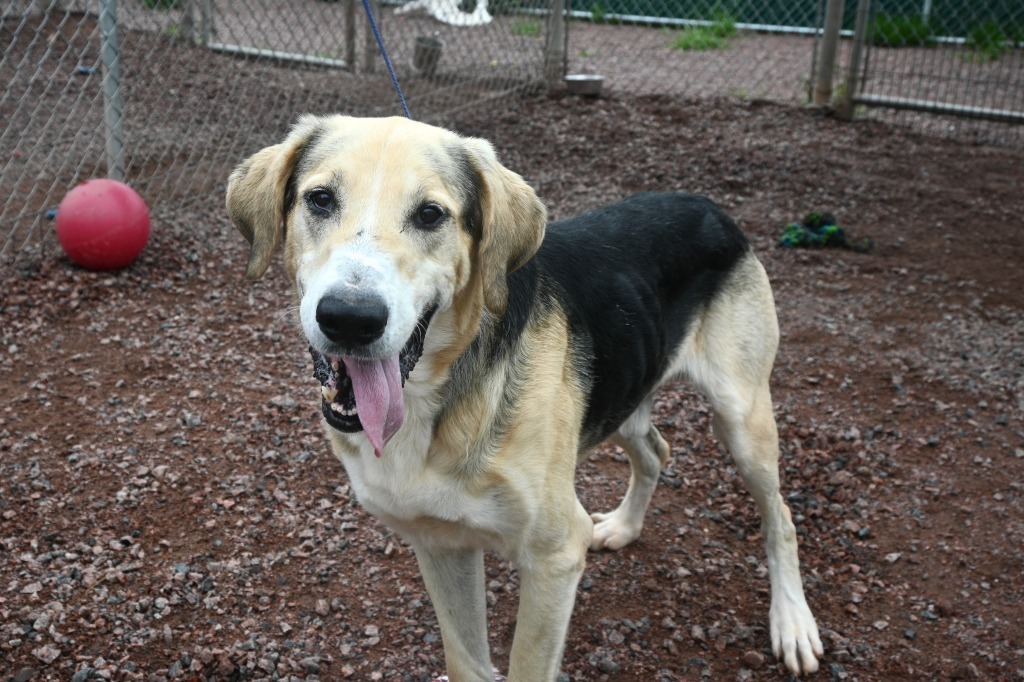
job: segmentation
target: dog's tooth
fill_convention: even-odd
[[[355,408],[347,408],[340,404],[331,402],[330,405],[331,410],[340,415],[348,417],[355,416],[359,411]]]
[[[336,372],[339,370],[340,366],[340,362],[337,360],[332,360],[330,364],[331,368]]]
[[[338,392],[336,389],[330,388],[327,386],[322,386],[321,390],[323,398],[329,403],[334,400]]]

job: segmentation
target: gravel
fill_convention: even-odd
[[[806,589],[826,641],[822,680],[1024,679],[1024,425],[1023,168],[1019,150],[961,145],[871,123],[844,125],[815,112],[757,102],[640,97],[626,100],[530,99],[464,115],[452,127],[493,139],[505,162],[533,183],[555,217],[565,217],[643,189],[684,189],[711,195],[737,217],[764,261],[774,284],[783,337],[772,384],[783,454],[784,491],[798,528]],[[436,621],[410,549],[360,509],[322,437],[311,363],[292,321],[292,303],[279,266],[255,286],[244,283],[245,245],[224,216],[219,194],[155,217],[152,242],[135,265],[118,273],[88,273],[57,257],[4,275],[0,319],[0,610],[0,680],[431,680],[445,672]],[[708,403],[683,385],[659,396],[655,419],[673,448],[639,542],[619,552],[592,554],[579,590],[561,680],[779,680],[767,633],[768,579],[756,515],[732,465],[711,436]],[[873,252],[782,250],[774,245],[783,225],[812,210],[829,210],[854,236],[874,239]],[[492,556],[486,563],[491,645],[497,670],[506,673],[519,583],[513,566]],[[614,507],[629,477],[623,453],[605,446],[584,461],[578,474],[580,496],[588,510]]]

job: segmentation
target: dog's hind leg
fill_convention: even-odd
[[[723,297],[708,313],[694,348],[710,349],[708,353],[693,353],[687,357],[684,371],[710,399],[714,412],[713,431],[731,453],[740,476],[753,496],[761,517],[771,586],[770,629],[773,651],[794,674],[815,672],[823,652],[817,625],[806,601],[800,576],[796,532],[790,512],[780,493],[778,436],[769,387],[769,379],[778,343],[778,329],[771,292],[763,268],[752,259],[738,274],[730,295]]]
[[[631,543],[640,536],[646,511],[658,481],[661,469],[669,458],[670,448],[650,420],[654,396],[649,396],[623,424],[609,440],[623,449],[629,458],[631,470],[627,492],[619,506],[612,512],[590,514],[595,523],[591,549],[595,550],[604,549],[617,550]]]
[[[770,628],[773,651],[794,674],[814,672],[818,667],[817,657],[823,654],[817,626],[805,598],[800,575],[796,532],[789,509],[780,493],[778,466],[778,440],[768,386],[755,390],[752,403],[738,410],[736,403],[724,404],[720,398],[715,404],[714,430],[717,437],[724,442],[732,455],[739,474],[754,498],[762,520],[761,527],[767,551],[767,562],[771,584]]]
[[[416,546],[415,552],[427,590],[431,598],[441,629],[447,673],[453,682],[493,682],[494,676],[489,654],[487,636],[483,552],[475,549],[459,550],[433,550]]]

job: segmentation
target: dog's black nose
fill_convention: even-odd
[[[323,334],[331,341],[347,349],[353,349],[367,345],[379,339],[383,334],[388,321],[388,309],[384,302],[376,296],[358,294],[347,296],[326,296],[318,302],[316,310],[316,320]]]

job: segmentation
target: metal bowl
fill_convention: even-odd
[[[604,80],[604,76],[593,74],[573,74],[564,76],[564,80],[568,93],[576,95],[594,97],[600,95]]]

